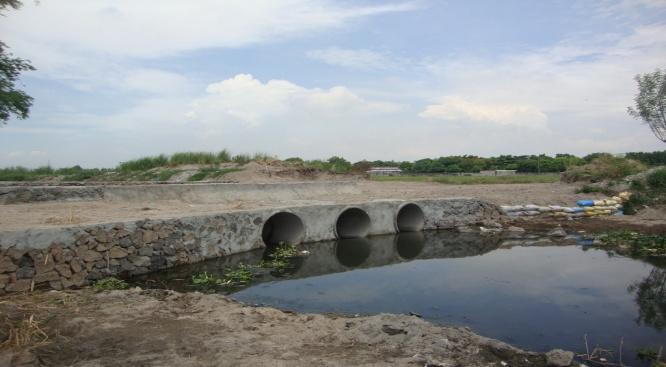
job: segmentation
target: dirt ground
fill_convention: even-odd
[[[511,366],[545,366],[545,356],[519,350],[504,343],[476,335],[467,328],[435,326],[415,316],[382,314],[368,317],[346,317],[330,315],[298,314],[268,308],[243,305],[217,294],[181,293],[157,290],[143,291],[138,289],[97,293],[87,290],[62,292],[55,291],[0,298],[0,315],[4,324],[0,332],[7,332],[12,324],[14,333],[32,336],[19,347],[11,347],[11,340],[0,347],[0,366],[219,366],[486,366],[501,366],[503,361]],[[33,323],[26,322],[32,317]]]
[[[5,205],[0,206],[0,230],[15,230],[29,228],[37,228],[134,220],[148,218],[152,219],[194,215],[235,210],[243,210],[293,205],[349,203],[381,199],[404,199],[466,197],[480,198],[501,205],[527,204],[548,205],[575,205],[576,200],[586,198],[604,198],[602,194],[575,194],[577,186],[563,183],[541,184],[452,185],[424,182],[378,182],[362,180],[356,183],[357,191],[342,196],[337,193],[323,194],[319,191],[314,195],[307,192],[302,192],[298,201],[285,201],[277,197],[270,200],[235,200],[232,195],[217,203],[188,202],[179,200],[139,201],[128,202],[122,201],[49,202]],[[666,223],[666,215],[664,211],[658,210],[650,214],[627,220],[645,221],[648,225],[652,223]]]

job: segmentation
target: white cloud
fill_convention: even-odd
[[[239,74],[232,78],[211,84],[206,89],[207,95],[194,101],[188,115],[193,120],[202,121],[213,125],[227,123],[234,121],[250,126],[273,124],[282,122],[294,124],[303,123],[317,124],[316,121],[307,122],[306,120],[327,120],[336,116],[361,116],[371,114],[384,114],[399,111],[401,106],[386,102],[365,100],[343,86],[333,87],[327,90],[318,88],[308,89],[285,80],[273,80],[263,83],[248,74]]]
[[[426,106],[426,109],[419,114],[419,117],[445,120],[460,121],[468,121],[486,123],[502,126],[513,126],[540,129],[546,128],[547,116],[535,106],[508,104],[483,104],[473,103],[457,96],[445,96],[440,99],[438,103]]]
[[[213,0],[184,1],[172,0],[162,0],[158,3],[132,0],[49,0],[36,3],[28,1],[20,11],[10,12],[0,27],[0,32],[6,35],[4,40],[15,47],[30,47],[35,53],[39,47],[115,56],[154,57],[192,50],[217,47],[235,47],[341,27],[359,18],[385,13],[407,11],[415,8],[415,4],[407,2],[362,6],[344,5],[328,0],[292,0],[288,1],[258,0],[254,1],[234,0],[217,1]]]
[[[400,60],[385,54],[366,49],[346,49],[335,47],[328,47],[330,48],[309,51],[305,54],[310,58],[316,60],[321,61],[330,65],[339,66],[367,71],[368,70],[384,70],[396,68],[405,63],[405,60]]]

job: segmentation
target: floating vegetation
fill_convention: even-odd
[[[612,247],[620,252],[624,252],[629,251],[631,254],[641,256],[666,256],[666,235],[662,234],[651,234],[629,231],[617,231],[604,234],[598,237],[599,246],[604,247]]]
[[[199,273],[192,276],[191,281],[192,285],[204,288],[219,287],[232,287],[245,285],[253,281],[254,275],[249,266],[240,263],[233,269],[227,270],[222,277],[206,272]]]
[[[265,268],[270,268],[274,269],[275,273],[279,274],[283,274],[288,269],[292,268],[292,264],[289,260],[299,255],[298,249],[293,245],[285,243],[280,243],[267,254],[268,260],[264,260],[260,263],[260,267]]]
[[[93,289],[97,291],[112,290],[120,290],[129,288],[129,284],[121,279],[111,277],[96,281],[93,285]]]

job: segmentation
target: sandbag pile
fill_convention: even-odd
[[[631,194],[628,192],[623,192],[609,199],[599,200],[579,200],[576,207],[565,207],[556,205],[540,206],[531,204],[525,205],[505,206],[501,206],[502,210],[511,217],[523,217],[546,216],[558,219],[572,219],[586,217],[591,217],[613,215],[622,215],[622,203],[628,200]]]

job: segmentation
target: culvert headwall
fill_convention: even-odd
[[[56,227],[9,231],[0,231],[0,293],[26,290],[32,287],[61,289],[81,286],[108,276],[136,275],[265,247],[267,242],[283,241],[314,242],[345,237],[356,237],[396,233],[396,215],[407,202],[399,200],[386,200],[344,205],[333,204],[285,207],[276,212],[275,208],[260,210],[226,212],[207,215]],[[503,218],[498,206],[475,199],[458,198],[454,199],[413,200],[408,203],[417,205],[424,213],[423,229],[447,229],[462,225],[482,225]]]

